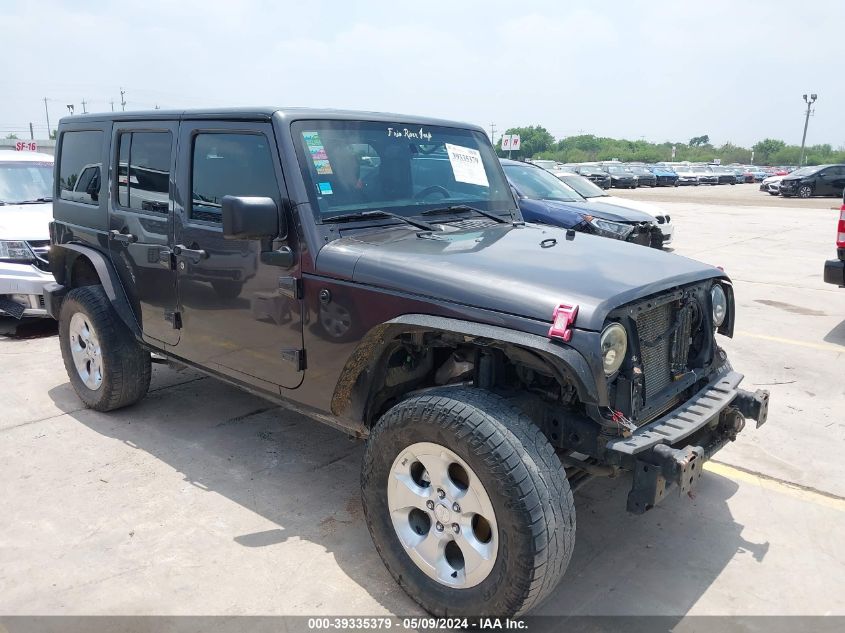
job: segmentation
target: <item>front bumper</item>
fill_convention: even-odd
[[[668,490],[675,486],[681,494],[689,492],[695,487],[701,475],[703,463],[743,430],[746,419],[756,419],[758,428],[767,421],[769,392],[762,390],[751,393],[738,388],[744,376],[728,368],[681,406],[652,422],[636,429],[630,436],[612,440],[605,445],[610,455],[624,468],[633,471],[633,485],[627,501],[627,511],[638,514],[645,512],[664,499]]]
[[[684,176],[678,178],[678,185],[698,185],[698,177],[682,177]]]
[[[638,182],[633,179],[611,178],[611,186],[617,188],[631,188],[635,187]]]
[[[666,223],[662,224],[658,224],[658,228],[659,228],[663,236],[663,246],[671,244],[674,234],[674,226],[670,223]]]
[[[826,260],[824,267],[824,282],[837,285],[840,287],[845,287],[845,261],[836,259],[832,260]]]
[[[49,316],[44,306],[43,291],[44,284],[54,281],[53,275],[40,269],[34,265],[20,263],[0,262],[0,314],[11,316],[19,319],[25,317],[44,317]]]

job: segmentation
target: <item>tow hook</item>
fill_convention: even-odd
[[[745,418],[738,408],[732,406],[728,406],[721,412],[719,424],[719,430],[722,436],[727,438],[735,442],[737,434],[743,430],[745,425]]]

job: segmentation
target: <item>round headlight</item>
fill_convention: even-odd
[[[612,323],[603,330],[600,341],[601,352],[603,361],[604,373],[609,376],[616,372],[620,367],[624,360],[627,349],[627,336],[625,328],[621,325],[617,323]]]
[[[719,284],[715,284],[711,290],[711,298],[713,322],[716,327],[722,326],[727,314],[727,298],[724,290]]]

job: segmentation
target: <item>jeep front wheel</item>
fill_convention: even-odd
[[[362,497],[368,528],[382,560],[401,587],[428,612],[441,616],[510,616],[524,613],[545,599],[561,579],[571,557],[576,526],[573,497],[561,462],[543,434],[526,415],[495,394],[472,388],[442,388],[406,399],[389,410],[377,423],[367,443],[362,474]]]
[[[135,403],[145,395],[149,386],[151,375],[150,354],[139,345],[132,334],[115,312],[102,287],[98,285],[75,288],[69,292],[62,303],[59,319],[59,334],[61,353],[71,383],[80,399],[90,408],[101,411],[109,411]]]

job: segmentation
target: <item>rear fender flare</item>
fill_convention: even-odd
[[[51,268],[58,283],[64,286],[69,286],[71,281],[71,274],[74,264],[79,257],[85,257],[93,266],[97,274],[107,296],[121,319],[130,329],[136,337],[140,339],[142,331],[136,315],[132,308],[125,291],[111,262],[99,251],[90,247],[72,243],[52,244],[50,255]]]
[[[331,409],[334,414],[344,418],[368,423],[368,406],[379,360],[400,335],[418,332],[440,332],[466,337],[467,342],[474,340],[492,346],[507,346],[524,358],[533,357],[538,363],[543,361],[575,386],[580,400],[585,404],[596,404],[599,400],[599,395],[593,374],[586,359],[574,348],[556,343],[547,338],[502,327],[443,317],[409,313],[373,327],[362,339],[347,361],[336,384],[331,403]]]

